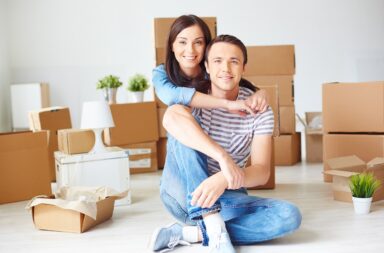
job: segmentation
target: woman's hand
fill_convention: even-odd
[[[227,182],[222,173],[223,172],[218,172],[203,181],[194,191],[192,195],[191,205],[195,206],[199,206],[203,208],[208,208],[212,206],[224,192],[227,186]]]
[[[218,160],[221,170],[228,184],[228,189],[238,189],[244,186],[244,175],[245,175],[243,171],[233,160],[228,154],[227,154],[223,156],[223,158]]]
[[[233,101],[229,100],[228,99],[226,109],[230,112],[242,116],[246,116],[247,114],[248,113],[254,115],[255,113],[251,107],[249,102],[246,100],[237,100]]]
[[[269,103],[268,102],[268,95],[265,89],[260,89],[259,90],[245,100],[248,107],[255,113],[259,112],[262,113],[266,111],[268,107]]]

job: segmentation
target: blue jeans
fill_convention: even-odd
[[[299,209],[292,204],[284,201],[253,196],[249,196],[246,190],[243,188],[236,190],[226,190],[214,205],[210,208],[202,208],[190,205],[191,196],[190,193],[194,191],[197,186],[209,176],[207,170],[207,159],[205,155],[182,144],[168,134],[167,153],[165,165],[161,181],[160,192],[161,198],[163,203],[169,212],[179,221],[189,225],[199,225],[203,236],[203,246],[208,244],[208,239],[202,215],[206,213],[218,211],[219,210],[225,222],[231,240],[234,245],[248,245],[280,237],[290,233],[298,228],[301,222],[301,215]]]

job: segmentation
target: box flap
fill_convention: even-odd
[[[355,155],[351,155],[353,156],[346,156],[334,158],[327,160],[327,164],[328,164],[330,169],[333,170],[344,170],[358,172],[362,172],[366,167],[366,166],[365,162]]]
[[[359,172],[354,172],[342,170],[326,170],[328,171],[324,171],[324,173],[329,175],[345,177],[349,177],[353,175],[359,174]]]
[[[367,163],[367,168],[369,168],[379,166],[384,166],[384,157],[377,157],[373,159]]]

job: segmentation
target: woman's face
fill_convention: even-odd
[[[187,75],[192,77],[200,73],[200,68],[199,64],[203,59],[204,55],[204,51],[206,46],[203,33],[198,25],[193,25],[182,30],[177,36],[173,43],[172,47],[175,57],[179,64],[182,71]]]

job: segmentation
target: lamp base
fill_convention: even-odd
[[[94,153],[92,154],[99,153],[103,153],[108,152],[108,151],[105,146],[102,140],[101,135],[103,131],[103,129],[101,128],[97,129],[93,129],[95,136],[95,143],[93,147],[89,153]]]

